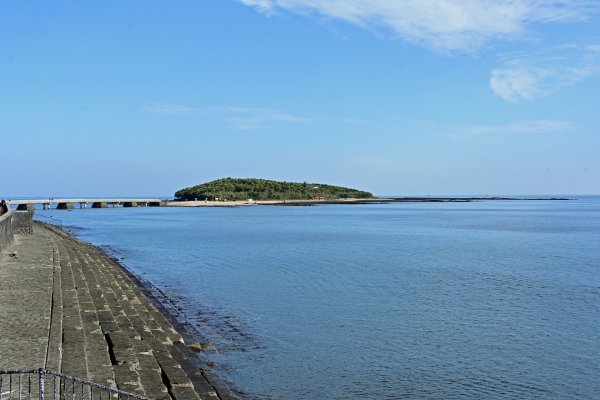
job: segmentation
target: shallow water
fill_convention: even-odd
[[[367,399],[600,399],[600,197],[581,197],[576,201],[513,201],[297,207],[204,208],[151,208],[56,211],[39,211],[39,215],[56,216],[79,237],[96,245],[109,246],[127,267],[178,299],[184,313],[220,350],[210,357],[216,362],[215,370],[251,398],[270,399],[356,398]]]

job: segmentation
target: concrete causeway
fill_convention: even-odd
[[[91,208],[106,208],[110,205],[115,206],[131,207],[146,206],[158,207],[164,205],[163,201],[159,199],[147,198],[115,198],[105,199],[79,198],[72,198],[68,199],[34,199],[8,200],[6,204],[15,205],[17,210],[22,211],[33,210],[36,205],[41,205],[43,209],[50,209],[52,204],[56,204],[56,209],[70,209],[74,208],[74,204],[78,203],[80,208],[87,208],[88,204],[91,204]]]
[[[91,381],[155,399],[191,400],[196,399],[216,399],[220,397],[203,372],[196,367],[181,335],[142,291],[131,276],[102,251],[59,230],[35,223],[34,235],[16,235],[14,244],[9,253],[0,255],[0,369],[30,369],[43,367]]]

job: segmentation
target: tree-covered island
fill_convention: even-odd
[[[372,193],[344,187],[314,183],[281,182],[271,180],[247,178],[224,178],[182,189],[175,193],[175,198],[179,200],[227,200],[277,200],[344,199],[348,198],[367,199],[373,198]]]

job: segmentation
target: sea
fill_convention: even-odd
[[[600,399],[600,196],[563,196],[572,200],[498,201],[308,206],[258,206],[227,208],[125,208],[58,210],[38,210],[37,215],[55,218],[78,238],[105,248],[132,272],[167,294],[180,314],[194,328],[211,351],[206,356],[215,366],[209,367],[245,399]]]

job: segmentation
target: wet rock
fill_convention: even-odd
[[[196,342],[189,345],[188,346],[190,349],[191,350],[197,353],[203,351],[203,347],[202,344]]]
[[[185,345],[184,339],[182,338],[176,338],[172,340],[172,343],[176,345]]]

